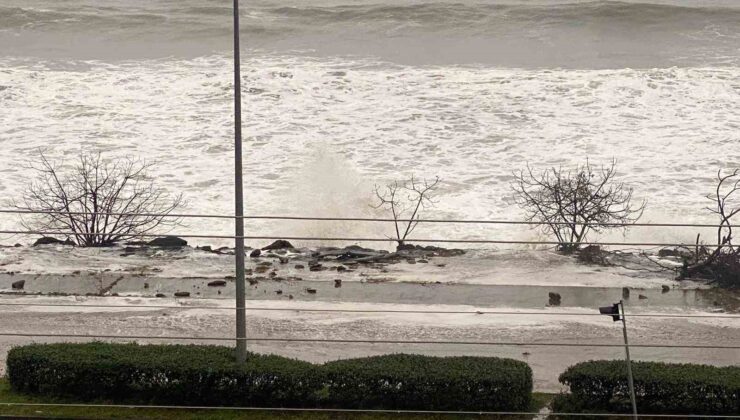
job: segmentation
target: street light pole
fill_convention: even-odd
[[[626,319],[624,307],[624,301],[620,300],[619,302],[609,306],[599,308],[600,314],[611,316],[613,321],[616,322],[621,320],[623,325],[623,332],[626,357],[626,363],[628,380],[628,384],[633,414],[633,418],[637,420],[638,416],[636,403],[636,399],[629,348],[627,332]]]
[[[620,300],[619,304],[621,311],[621,318],[623,326],[623,331],[626,357],[628,380],[629,389],[633,414],[633,418],[637,420],[638,416],[636,404],[636,397],[634,387],[633,376],[629,348],[627,332],[626,320],[624,308],[624,304],[623,300]]]
[[[238,363],[244,363],[246,359],[246,348],[245,269],[243,201],[242,152],[241,111],[241,93],[239,23],[239,0],[233,1],[234,67],[234,112],[235,134],[235,239],[235,251],[236,277],[235,281],[236,291],[236,359]]]

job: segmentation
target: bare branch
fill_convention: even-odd
[[[384,190],[375,185],[375,193],[378,203],[372,207],[377,209],[384,208],[390,212],[394,222],[397,243],[399,247],[404,245],[407,239],[415,229],[419,222],[423,210],[436,204],[433,196],[441,181],[439,177],[429,180],[418,180],[412,175],[409,180],[403,183],[395,181],[386,185]]]
[[[57,165],[48,160],[41,151],[39,163],[31,166],[38,175],[23,194],[21,202],[13,204],[18,209],[45,212],[22,220],[24,228],[54,232],[73,232],[75,244],[86,247],[105,246],[132,238],[136,235],[178,225],[181,220],[166,217],[183,204],[182,195],[172,197],[164,190],[156,186],[146,172],[154,165],[129,158],[106,162],[100,154],[81,154],[75,164],[63,171],[63,165]],[[123,213],[113,215],[109,213]]]
[[[632,203],[633,190],[622,183],[615,181],[616,171],[616,161],[597,170],[587,160],[585,164],[579,166],[573,171],[565,170],[561,167],[553,167],[536,175],[528,164],[527,169],[514,174],[512,186],[517,204],[526,211],[526,220],[542,222],[545,233],[552,233],[560,244],[558,249],[569,252],[577,250],[580,243],[584,242],[590,232],[600,232],[620,225],[634,223],[641,217],[646,205],[645,201],[637,205]]]

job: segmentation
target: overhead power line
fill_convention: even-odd
[[[180,410],[238,411],[260,411],[293,412],[336,413],[399,414],[422,415],[459,415],[482,416],[537,416],[543,414],[538,412],[492,411],[463,411],[441,410],[397,410],[363,409],[325,408],[295,408],[273,407],[240,407],[206,406],[151,405],[123,404],[93,404],[79,403],[75,404],[65,403],[38,403],[4,402],[0,401],[0,406],[14,407],[39,407],[102,408]],[[638,417],[663,418],[707,418],[730,419],[740,418],[740,415],[709,415],[687,414],[638,414]],[[632,414],[616,413],[582,413],[550,412],[546,415],[559,416],[600,417],[632,417]]]
[[[538,347],[575,347],[604,348],[623,348],[622,344],[585,343],[519,342],[469,341],[403,340],[377,339],[334,339],[279,337],[254,337],[252,338],[239,338],[235,339],[249,342],[291,342],[314,343],[343,343],[366,344],[449,345],[511,346]],[[201,337],[181,336],[116,335],[96,334],[70,334],[1,332],[0,336],[22,337],[69,338],[136,339],[157,340],[218,341],[235,341],[234,337],[221,337],[205,336]],[[738,350],[740,346],[720,345],[689,345],[667,344],[629,344],[634,348],[662,348]]]
[[[345,221],[368,222],[397,222],[441,223],[462,224],[497,224],[520,225],[565,225],[623,227],[695,227],[699,228],[740,227],[740,225],[724,225],[693,223],[611,223],[549,222],[502,220],[460,219],[402,219],[359,217],[335,217],[301,216],[259,215],[247,215],[240,217],[232,215],[180,213],[132,213],[57,211],[41,210],[6,209],[0,209],[0,213],[17,214],[51,214],[74,215],[93,215],[135,217],[156,217],[189,218],[241,219],[262,220],[292,220],[315,221]]]
[[[697,244],[675,243],[624,242],[573,242],[539,241],[471,239],[431,239],[421,238],[407,241],[414,243],[450,243],[473,244],[530,245],[546,245],[551,246],[566,245],[623,246],[646,247],[695,247]],[[284,236],[243,236],[225,235],[168,233],[170,234],[126,234],[127,237],[136,238],[149,238],[167,236],[175,236],[183,238],[228,239],[242,238],[252,240],[268,240],[319,241],[369,242],[397,242],[391,238],[334,237],[306,237]],[[17,230],[1,230],[0,234],[40,235],[93,236],[100,236],[109,235],[109,233],[86,233],[82,232]],[[703,244],[699,246],[712,247],[735,247],[731,244]]]
[[[381,309],[334,309],[316,308],[282,307],[265,308],[255,307],[244,307],[246,311],[303,312],[330,313],[376,313],[425,314],[458,314],[481,315],[504,315],[508,316],[519,315],[565,316],[604,317],[598,313],[556,312],[514,311],[494,311],[480,310],[458,311],[403,310]],[[43,307],[99,308],[161,309],[180,309],[184,310],[193,309],[224,310],[243,309],[230,306],[194,306],[182,305],[178,306],[168,305],[136,305],[86,304],[42,303],[12,303],[0,302],[0,306]],[[656,313],[640,314],[629,313],[629,317],[662,318],[736,319],[740,320],[740,315],[710,314],[660,314]]]

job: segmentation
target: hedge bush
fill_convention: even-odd
[[[272,406],[281,407],[307,406],[316,405],[316,390],[322,386],[316,367],[308,363],[278,356],[250,354],[244,367],[234,363],[233,349],[217,346],[195,345],[148,345],[95,343],[75,344],[63,343],[59,344],[36,344],[10,349],[7,359],[7,378],[15,391],[59,397],[67,397],[84,400],[104,400],[150,404]]]
[[[489,357],[432,357],[417,355],[396,354],[356,359],[342,360],[328,363],[323,366],[323,371],[326,376],[328,397],[327,405],[333,407],[372,409],[482,410],[527,410],[532,390],[532,371],[526,363],[514,360]]]
[[[287,407],[328,407],[394,409],[505,410],[522,410],[528,407],[532,388],[532,372],[527,364],[515,360],[484,357],[433,357],[410,355],[394,355],[344,360],[318,365],[277,356],[250,354],[244,367],[234,363],[233,348],[201,345],[154,345],[97,343],[34,344],[11,349],[7,358],[7,376],[12,388],[20,392],[89,401],[102,400],[123,403],[222,406]]]
[[[633,362],[632,366],[638,413],[692,414],[740,414],[740,366],[728,367],[719,367],[691,364],[672,364],[652,362]],[[589,361],[569,367],[559,378],[560,382],[568,386],[572,394],[556,398],[554,405],[555,412],[589,411],[630,412],[631,408],[625,361]]]

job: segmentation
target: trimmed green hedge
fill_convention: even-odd
[[[691,364],[672,364],[652,362],[633,362],[632,366],[638,412],[644,413],[691,414],[740,414],[740,366],[728,367],[719,367]],[[561,396],[555,400],[553,409],[557,412],[590,411],[631,412],[628,384],[625,361],[590,361],[573,365],[560,375],[559,380],[570,388],[571,395]]]
[[[412,355],[392,355],[344,360],[318,365],[277,356],[250,354],[244,367],[234,363],[233,348],[201,345],[152,345],[97,343],[37,344],[14,348],[7,355],[7,377],[14,391],[87,401],[101,400],[123,403],[220,406],[375,408],[384,409],[525,410],[529,404],[532,388],[532,372],[527,364],[515,360],[484,357],[432,357]]]
[[[308,363],[277,356],[250,354],[245,366],[238,366],[234,361],[233,350],[227,347],[196,345],[157,345],[111,344],[97,342],[81,344],[36,344],[10,349],[7,359],[7,377],[13,389],[22,392],[60,397],[71,397],[82,400],[106,400],[152,404],[269,406],[284,407],[310,406],[316,404],[316,389],[322,386],[315,367]]]
[[[532,371],[526,363],[514,360],[489,357],[432,357],[416,355],[397,354],[336,361],[325,364],[322,370],[327,377],[328,405],[335,407],[353,407],[367,409],[412,409],[445,410],[470,409],[477,410],[526,410],[529,406],[532,389]]]

